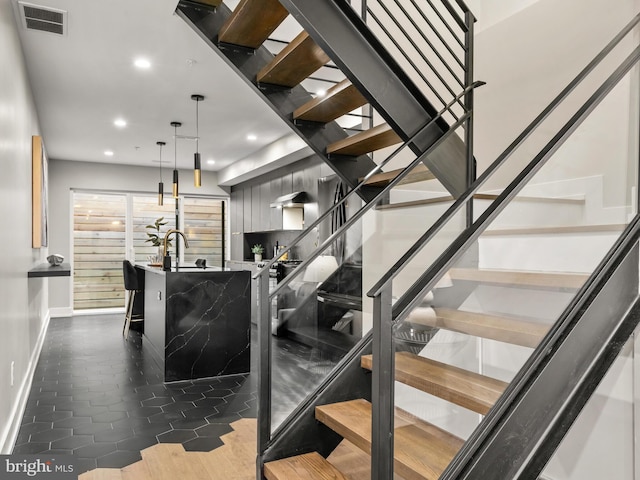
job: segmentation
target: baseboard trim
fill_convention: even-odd
[[[57,318],[72,317],[73,315],[73,309],[70,307],[55,307],[49,309],[50,317],[53,318]]]
[[[0,454],[6,455],[11,453],[18,435],[22,419],[30,392],[36,367],[38,362],[51,317],[50,312],[47,312],[36,344],[31,356],[26,374],[22,382],[16,402],[10,415],[8,424],[0,439]]]

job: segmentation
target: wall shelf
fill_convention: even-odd
[[[63,263],[58,266],[52,266],[48,263],[42,263],[33,268],[28,271],[28,278],[45,277],[54,277],[71,276],[71,267],[69,263]]]

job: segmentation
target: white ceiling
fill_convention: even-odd
[[[46,147],[50,158],[68,160],[151,166],[158,167],[159,150],[155,141],[167,141],[163,154],[163,164],[172,167],[174,162],[173,120],[182,122],[177,135],[196,136],[196,103],[190,98],[192,94],[203,94],[206,100],[199,103],[200,150],[205,170],[218,170],[261,149],[266,145],[291,132],[286,125],[174,12],[177,0],[31,0],[33,4],[67,11],[68,33],[64,36],[18,27]],[[178,139],[178,168],[193,168],[194,140]],[[152,65],[148,70],[139,70],[132,64],[137,57],[148,58]],[[113,123],[118,117],[127,120],[126,128],[117,128]],[[251,132],[259,137],[253,143],[246,138]],[[104,150],[114,151],[113,157],[105,157]],[[208,159],[215,159],[215,165],[207,164]],[[18,15],[17,0],[12,0]]]

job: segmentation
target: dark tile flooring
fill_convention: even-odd
[[[121,314],[52,319],[35,373],[31,392],[13,453],[33,454],[38,453],[73,454],[78,474],[99,467],[120,468],[140,460],[140,451],[157,443],[182,443],[186,450],[209,451],[221,445],[220,436],[232,430],[229,424],[239,419],[256,417],[257,381],[255,373],[203,380],[164,384],[159,366],[143,353],[141,335],[132,331],[128,341],[123,341],[121,334],[122,318]],[[317,384],[337,360],[300,344],[273,337],[276,342],[274,353],[275,370],[278,380],[273,402],[278,410],[273,412],[275,418],[284,418]],[[252,372],[256,372],[255,329],[252,347]]]

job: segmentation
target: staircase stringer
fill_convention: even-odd
[[[258,84],[255,79],[261,68],[273,58],[273,54],[264,46],[254,50],[227,44],[218,44],[218,34],[224,23],[231,14],[231,10],[223,4],[214,10],[187,0],[182,0],[175,11],[211,48],[215,52],[236,72],[243,81],[253,89],[294,132],[308,144],[311,149],[327,163],[346,185],[353,189],[359,181],[377,166],[368,155],[346,158],[335,155],[327,157],[325,153],[327,145],[347,137],[347,132],[335,122],[320,125],[310,122],[294,122],[291,117],[294,110],[314,98],[302,87],[285,88],[263,84]],[[364,201],[369,201],[380,190],[372,188],[363,188],[358,193]]]

